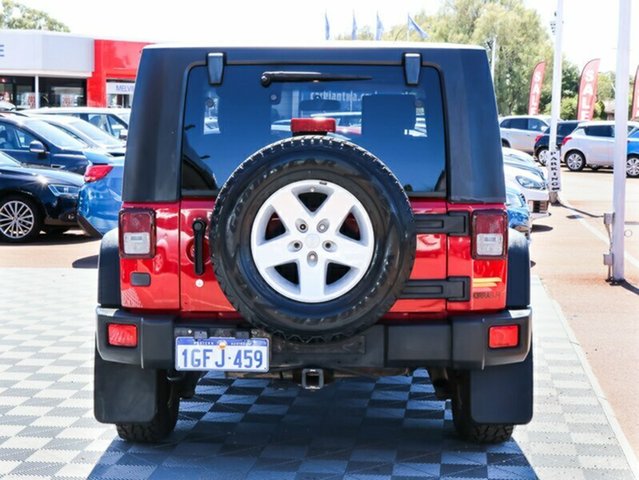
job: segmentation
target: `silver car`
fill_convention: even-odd
[[[612,167],[614,162],[614,146],[615,142],[614,127],[614,121],[593,121],[589,122],[584,122],[568,136],[564,138],[561,148],[561,156],[567,167],[572,171],[579,171],[588,166],[595,170],[601,167]],[[638,122],[628,122],[628,132],[639,126]]]
[[[525,115],[503,117],[500,121],[500,126],[502,146],[520,150],[532,154],[534,150],[535,140],[537,136],[549,127],[550,121],[550,116],[537,115],[533,116]]]

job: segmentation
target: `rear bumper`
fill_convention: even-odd
[[[530,309],[517,309],[482,315],[478,314],[450,317],[447,321],[397,325],[376,325],[356,336],[334,344],[306,345],[287,342],[276,337],[271,338],[271,370],[303,367],[338,368],[447,367],[459,369],[482,369],[487,366],[504,365],[522,362],[530,351],[532,314]],[[176,322],[176,316],[152,314],[146,315],[129,313],[121,309],[97,307],[97,345],[100,356],[107,361],[156,369],[171,369],[174,365],[175,337],[180,336],[264,336],[263,332],[256,332],[249,327],[225,324]],[[492,325],[519,325],[519,343],[517,347],[491,350],[488,345],[488,330]],[[114,347],[107,343],[107,327],[108,323],[132,324],[137,326],[139,344],[135,347]]]

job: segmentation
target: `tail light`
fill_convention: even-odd
[[[493,326],[489,328],[489,348],[493,349],[502,348],[509,348],[518,346],[519,342],[519,325],[504,325],[502,326]]]
[[[572,137],[570,136],[565,136],[561,143],[562,148],[568,141],[572,140]]]
[[[473,237],[472,256],[476,259],[493,259],[504,258],[506,254],[507,242],[507,229],[508,223],[506,211],[501,210],[474,211],[472,219],[472,229]]]
[[[119,242],[120,256],[123,258],[152,258],[155,254],[156,232],[155,217],[155,213],[153,209],[126,208],[120,211],[119,218]]]
[[[535,138],[535,145],[543,136],[543,134],[541,134],[539,135]]]
[[[113,346],[128,347],[136,347],[138,342],[137,339],[137,329],[136,325],[128,324],[108,324],[108,344]]]
[[[98,164],[88,166],[84,174],[84,181],[88,183],[90,182],[94,182],[103,178],[114,168],[110,165],[102,165]]]

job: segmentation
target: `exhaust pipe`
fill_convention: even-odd
[[[301,376],[301,385],[303,389],[310,390],[318,390],[324,387],[324,370],[319,368],[306,368],[302,369]]]

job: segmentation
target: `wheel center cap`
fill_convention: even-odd
[[[318,247],[320,243],[320,239],[319,235],[315,234],[308,234],[305,239],[305,243],[308,248],[316,248]]]

